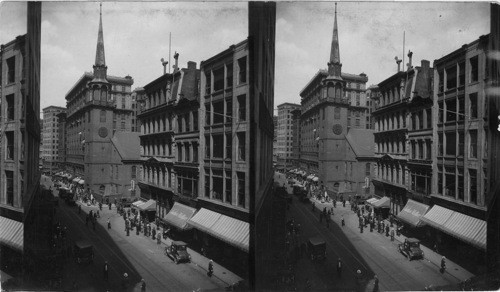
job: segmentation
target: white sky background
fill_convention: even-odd
[[[109,75],[124,77],[129,74],[135,80],[132,89],[146,85],[163,74],[163,68],[160,59],[165,58],[168,62],[169,44],[169,32],[172,32],[171,63],[174,63],[173,55],[175,51],[179,52],[179,68],[187,67],[187,61],[195,61],[199,69],[200,62],[213,56],[248,37],[248,4],[239,2],[211,3],[204,2],[186,3],[151,2],[147,3],[129,2],[103,2],[103,28],[106,63]],[[92,72],[95,59],[99,19],[99,2],[44,2],[42,6],[41,83],[41,109],[53,105],[66,107],[65,96],[85,71]],[[0,45],[9,42],[17,36],[26,33],[26,3],[2,2],[0,8]]]
[[[464,44],[472,42],[490,31],[490,14],[489,3],[423,2],[419,3],[369,2],[337,2],[337,17],[339,36],[340,56],[343,72],[358,74],[363,72],[368,75],[367,87],[372,84],[377,84],[396,73],[397,67],[394,56],[403,57],[403,31],[406,31],[405,63],[409,62],[406,55],[410,49],[413,53],[413,65],[419,66],[422,59],[430,60],[432,66],[433,61],[459,48]],[[277,4],[275,92],[275,106],[285,102],[300,103],[300,92],[320,69],[326,69],[329,61],[334,19],[334,3],[330,2],[283,2]]]
[[[188,61],[200,62],[247,38],[248,32],[248,15],[247,2],[194,2],[189,3],[175,2],[103,2],[103,25],[106,60],[109,75],[120,76],[131,75],[134,79],[133,88],[143,86],[163,74],[160,58],[168,58],[168,36],[172,31],[172,56],[175,50],[180,53],[179,67],[186,67]],[[408,50],[413,51],[413,65],[419,65],[422,59],[433,61],[475,40],[481,35],[489,33],[490,20],[489,3],[425,2],[416,3],[400,2],[339,2],[337,7],[340,51],[343,72],[358,74],[365,72],[368,76],[368,85],[378,83],[395,73],[397,66],[393,57],[403,58],[403,31],[406,31],[405,64]],[[64,96],[85,71],[91,72],[94,63],[99,19],[99,4],[95,2],[43,2],[42,9],[41,109],[50,105],[65,106]],[[299,92],[320,69],[326,69],[329,57],[334,17],[334,2],[277,2],[276,36],[275,107],[284,102],[300,103]],[[0,44],[6,43],[26,32],[26,3],[0,2]]]

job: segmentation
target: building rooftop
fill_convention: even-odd
[[[114,145],[118,151],[123,161],[124,160],[140,160],[140,141],[139,137],[140,133],[138,132],[134,132],[116,131],[114,135],[111,140]]]
[[[375,130],[367,129],[350,128],[346,136],[348,142],[352,148],[354,152],[357,157],[374,157],[375,148],[374,135]]]

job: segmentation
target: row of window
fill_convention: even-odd
[[[443,173],[443,167],[438,165],[438,194],[454,198],[454,199],[471,203],[478,204],[478,193],[479,189],[478,184],[478,169],[466,168],[468,174],[464,175],[464,168],[458,167],[445,167]],[[486,197],[487,189],[487,174],[485,169],[482,175],[484,179],[484,192]],[[465,183],[464,176],[467,176],[468,180],[467,184],[469,188],[465,188]]]
[[[478,119],[478,97],[477,93],[472,93],[468,95],[468,103],[466,107],[466,105],[464,96],[460,96],[446,99],[447,100],[438,102],[438,110],[439,112],[438,119],[438,123],[460,121],[464,121],[466,117],[469,119]],[[484,104],[484,105],[486,109],[486,104]]]
[[[225,100],[215,101],[205,104],[205,125],[207,126],[233,122],[232,121],[233,115],[232,99],[227,99]],[[237,118],[240,123],[246,121],[246,95],[241,95],[237,97]]]
[[[204,196],[208,198],[244,208],[246,207],[245,174],[244,172],[236,172],[237,181],[236,190],[237,190],[236,194],[233,194],[232,189],[232,178],[231,171],[225,171],[214,169],[213,168],[211,172],[209,169],[205,169],[205,191]]]
[[[229,63],[219,68],[212,70],[204,72],[206,81],[205,88],[205,95],[209,95],[214,92],[233,87],[233,64]],[[237,60],[237,85],[243,84],[247,82],[247,57],[245,56]]]
[[[402,154],[406,154],[406,144],[404,139],[399,139],[395,138],[393,139],[384,139],[384,141],[380,142],[376,142],[376,149],[378,153],[389,153]]]
[[[208,159],[232,159],[232,145],[233,139],[231,133],[227,133],[223,134],[219,134],[205,135],[205,158]],[[236,132],[237,154],[237,161],[246,161],[246,132]]]
[[[431,160],[432,148],[432,144],[431,140],[419,140],[417,141],[413,140],[411,141],[410,142],[411,146],[411,150],[410,157],[413,159],[427,160]]]
[[[378,163],[377,168],[377,177],[384,180],[389,181],[389,182],[398,184],[405,185],[405,166],[401,166],[396,164],[392,164]]]
[[[142,172],[142,181],[148,183],[157,185],[161,187],[165,187],[172,188],[172,182],[173,184],[172,175],[172,169],[167,167],[167,168],[156,167],[150,166],[144,166]]]
[[[177,143],[177,161],[182,162],[198,163],[198,143],[196,142],[185,142],[183,143]]]
[[[457,132],[453,131],[449,131],[442,133],[438,133],[438,156],[446,156],[463,157],[465,149],[465,131],[459,131]],[[467,131],[468,137],[468,158],[478,158],[478,129],[472,129]],[[488,140],[486,136],[488,132],[483,132],[484,136],[484,146],[483,157],[487,158],[488,152]]]
[[[406,111],[400,111],[386,115],[375,117],[375,121],[376,129],[377,132],[394,130],[404,128],[406,128]]]
[[[438,70],[438,92],[441,92],[453,89],[465,85],[466,74],[466,70],[469,69],[469,83],[477,82],[479,78],[479,60],[478,56],[474,56],[468,60],[469,66],[467,69],[465,60],[461,62],[448,67],[447,68]]]
[[[432,110],[433,109],[429,108],[427,109],[423,109],[419,111],[415,112],[410,113],[411,119],[411,130],[413,130],[432,129],[433,125],[432,120]]]

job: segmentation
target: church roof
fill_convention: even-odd
[[[351,147],[358,158],[374,158],[375,147],[374,136],[374,130],[366,129],[350,128],[346,136],[346,138]]]
[[[113,136],[111,140],[123,160],[140,160],[140,143],[139,132],[134,132],[116,131]]]

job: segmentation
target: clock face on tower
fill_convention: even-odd
[[[108,132],[107,128],[103,127],[101,127],[100,129],[99,127],[98,134],[101,138],[106,138],[108,134]]]
[[[339,135],[342,133],[343,129],[342,130],[342,125],[338,124],[334,124],[336,125],[333,125],[333,129],[332,129],[334,134]]]

